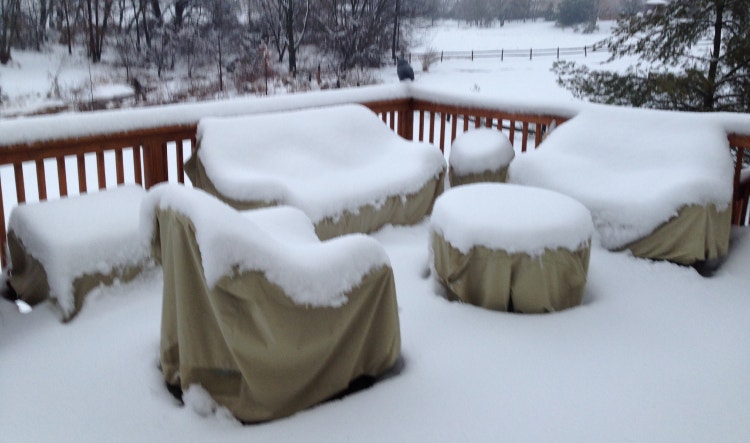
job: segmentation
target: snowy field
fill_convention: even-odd
[[[713,277],[704,278],[691,268],[633,258],[630,254],[608,252],[595,241],[582,306],[547,315],[523,315],[493,312],[444,300],[428,275],[428,222],[410,227],[387,227],[372,236],[385,247],[395,272],[405,367],[401,373],[354,395],[319,405],[279,421],[242,427],[195,392],[184,405],[177,404],[164,387],[158,367],[162,275],[156,270],[131,283],[93,290],[80,314],[70,324],[61,324],[50,306],[44,305],[21,315],[13,304],[0,300],[0,441],[17,442],[316,441],[323,442],[525,441],[750,442],[750,295],[750,228],[733,229],[729,257]],[[570,103],[573,97],[557,86],[550,70],[552,58],[448,62],[434,64],[426,74],[414,61],[418,83],[461,93]],[[484,48],[510,48],[514,37],[518,48],[543,47],[590,44],[602,37],[559,30],[546,23],[510,24],[500,29],[462,30],[445,38],[450,29],[424,34],[421,45],[438,49],[475,49],[491,35],[499,41]],[[3,91],[11,90],[7,68],[0,68]],[[396,81],[393,67],[379,72],[385,82]],[[593,65],[607,57],[602,54],[584,59]]]

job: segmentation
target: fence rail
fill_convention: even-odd
[[[3,252],[6,244],[6,221],[13,206],[22,203],[90,192],[127,183],[133,183],[149,188],[155,184],[168,181],[185,183],[185,176],[182,165],[195,147],[197,124],[197,118],[193,122],[122,131],[97,129],[97,134],[83,137],[61,137],[54,139],[0,144],[0,176],[0,232]],[[389,127],[403,137],[432,143],[444,150],[459,134],[471,127],[491,127],[506,131],[512,144],[521,152],[538,146],[551,125],[564,123],[570,116],[551,114],[544,115],[511,111],[489,107],[480,107],[443,103],[422,98],[395,98],[386,100],[363,99],[358,101],[376,112]],[[750,180],[741,182],[742,161],[737,160],[734,175],[733,224],[748,225],[748,200],[750,196]],[[729,143],[737,152],[738,160],[750,150],[750,135],[728,134]],[[301,102],[298,108],[315,106]],[[6,265],[6,256],[2,254],[2,265]]]
[[[408,53],[408,59],[410,63],[414,60],[421,60],[427,57],[437,60],[442,61],[450,59],[468,59],[472,60],[479,59],[500,59],[501,62],[506,58],[527,58],[532,61],[534,57],[555,57],[558,59],[570,56],[582,55],[586,58],[590,53],[603,52],[608,50],[600,42],[595,44],[575,47],[567,47],[516,49],[469,50],[463,51],[442,51],[433,50],[422,52]]]

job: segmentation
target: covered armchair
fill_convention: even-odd
[[[308,218],[298,209],[282,207],[240,213],[204,192],[175,185],[161,185],[150,191],[142,210],[143,222],[153,228],[144,230],[151,239],[153,254],[163,267],[164,279],[160,353],[161,366],[166,383],[184,389],[199,383],[217,403],[225,407],[243,422],[258,422],[286,416],[330,398],[348,388],[349,383],[363,376],[378,377],[390,369],[400,355],[400,333],[393,273],[383,247],[373,239],[363,235],[351,235],[320,243]]]

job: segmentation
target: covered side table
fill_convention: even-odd
[[[460,135],[453,141],[449,158],[449,179],[451,186],[457,186],[465,184],[481,182],[505,182],[508,168],[515,155],[512,145],[505,134],[495,129],[487,128],[477,128]]]
[[[557,311],[580,304],[587,276],[593,226],[589,211],[579,202],[562,194],[537,188],[506,184],[481,183],[463,186],[449,190],[436,201],[430,223],[431,248],[434,270],[438,280],[447,290],[449,298],[494,310],[533,313]]]

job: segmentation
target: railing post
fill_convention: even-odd
[[[406,107],[401,110],[399,117],[399,125],[398,131],[400,136],[407,140],[413,140],[414,124],[413,122],[414,118],[413,99],[406,100]]]
[[[166,144],[153,141],[148,141],[142,144],[143,150],[143,159],[144,187],[148,189],[159,183],[168,181],[167,154],[166,149]]]

